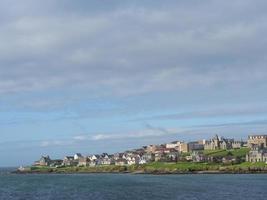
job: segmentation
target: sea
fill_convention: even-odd
[[[9,173],[15,169],[4,168],[0,170],[0,199],[3,200],[83,200],[172,200],[261,200],[267,200],[267,174],[218,174],[214,175],[210,174],[188,175],[152,175],[130,174],[15,174]]]

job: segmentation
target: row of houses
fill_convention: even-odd
[[[74,156],[66,156],[62,159],[53,160],[48,156],[42,156],[39,160],[34,163],[34,165],[45,166],[53,166],[57,167],[62,166],[85,166],[108,165],[117,165],[121,166],[128,165],[144,164],[155,161],[170,162],[186,161],[195,162],[235,162],[236,158],[230,155],[223,157],[213,157],[204,155],[203,150],[233,149],[245,147],[251,148],[251,150],[246,157],[247,162],[267,162],[267,135],[248,136],[248,143],[241,141],[236,141],[233,139],[226,139],[217,135],[214,136],[214,137],[208,140],[203,140],[191,142],[177,141],[159,145],[153,145],[143,146],[142,148],[123,152],[124,153],[117,153],[110,155],[106,153],[103,153],[99,155],[94,155],[84,156],[77,152]]]
[[[127,165],[144,164],[150,162],[155,161],[155,157],[154,154],[146,153],[141,155],[132,153],[119,153],[111,155],[104,153],[100,155],[96,155],[84,156],[79,153],[77,153],[73,156],[66,156],[61,160],[53,160],[48,156],[42,156],[39,160],[34,163],[35,166],[51,166],[55,167],[66,166],[86,166],[107,165],[117,165],[122,166]]]

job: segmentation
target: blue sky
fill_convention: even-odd
[[[266,65],[267,45],[267,27],[266,0],[244,0],[222,1],[217,0],[163,1],[154,0],[134,1],[120,0],[116,1],[54,0],[41,1],[37,0],[2,0],[0,6],[0,166],[14,166],[31,163],[43,154],[48,154],[53,158],[60,158],[67,154],[79,152],[86,154],[107,152],[111,153],[153,143],[162,143],[174,140],[192,140],[208,138],[216,133],[222,135],[239,139],[254,133],[266,133],[267,123],[267,69]]]

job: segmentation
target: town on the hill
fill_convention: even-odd
[[[267,135],[249,135],[247,141],[238,141],[233,139],[229,139],[215,135],[214,137],[208,140],[204,140],[191,142],[176,141],[169,143],[158,145],[152,145],[144,146],[141,148],[127,151],[110,155],[107,153],[103,153],[100,155],[88,155],[84,156],[77,152],[74,156],[66,156],[62,159],[53,160],[48,156],[43,156],[32,165],[37,166],[47,166],[51,167],[76,166],[80,167],[85,166],[92,167],[106,165],[122,166],[141,165],[153,162],[171,162],[210,163],[236,164],[244,162],[263,162],[267,164]]]

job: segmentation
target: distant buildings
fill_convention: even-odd
[[[55,160],[50,159],[50,157],[48,156],[41,156],[41,158],[37,161],[35,161],[34,165],[37,166],[55,166],[53,167],[57,166],[61,166],[63,162],[64,161],[59,159]]]
[[[63,160],[63,165],[66,166],[74,166],[78,164],[78,160],[73,158],[75,157],[73,156],[65,156]]]
[[[249,162],[267,162],[267,148],[263,148],[258,145],[254,145],[246,156],[246,161]]]
[[[50,166],[55,167],[66,166],[93,167],[99,165],[111,165],[124,166],[144,164],[156,161],[161,162],[177,162],[181,161],[194,162],[215,162],[219,163],[230,164],[246,160],[248,162],[267,162],[267,135],[252,135],[248,136],[248,143],[241,141],[237,141],[233,139],[228,139],[216,135],[209,140],[204,140],[189,142],[179,141],[158,145],[152,144],[138,149],[130,150],[121,153],[117,153],[110,155],[106,153],[103,153],[99,155],[94,155],[84,156],[78,152],[73,156],[65,156],[63,160],[53,160],[48,156],[43,156],[33,164],[36,166]],[[243,154],[242,158],[232,154],[232,149],[237,149],[249,146],[250,150],[245,159],[244,154]],[[204,150],[231,150],[226,152],[228,154],[216,154],[216,151],[209,153],[209,151],[205,152]]]
[[[255,145],[257,145],[262,148],[266,148],[267,146],[267,135],[252,135],[248,136],[248,147],[251,148]]]
[[[179,152],[185,153],[189,152],[189,145],[187,143],[183,142],[181,142],[179,148]]]
[[[201,139],[201,141],[197,141],[191,142],[188,143],[188,150],[189,152],[201,150],[204,150],[204,143]]]
[[[49,156],[41,156],[40,160],[36,161],[35,161],[34,165],[39,166],[50,166],[51,162],[51,160]]]
[[[243,147],[244,143],[245,142],[240,141],[236,141],[233,139],[228,139],[221,137],[220,137],[217,135],[215,135],[212,139],[205,141],[204,145],[204,149],[207,150],[211,150],[228,149],[239,148]]]
[[[90,159],[87,157],[79,157],[78,160],[78,166],[90,166]]]

